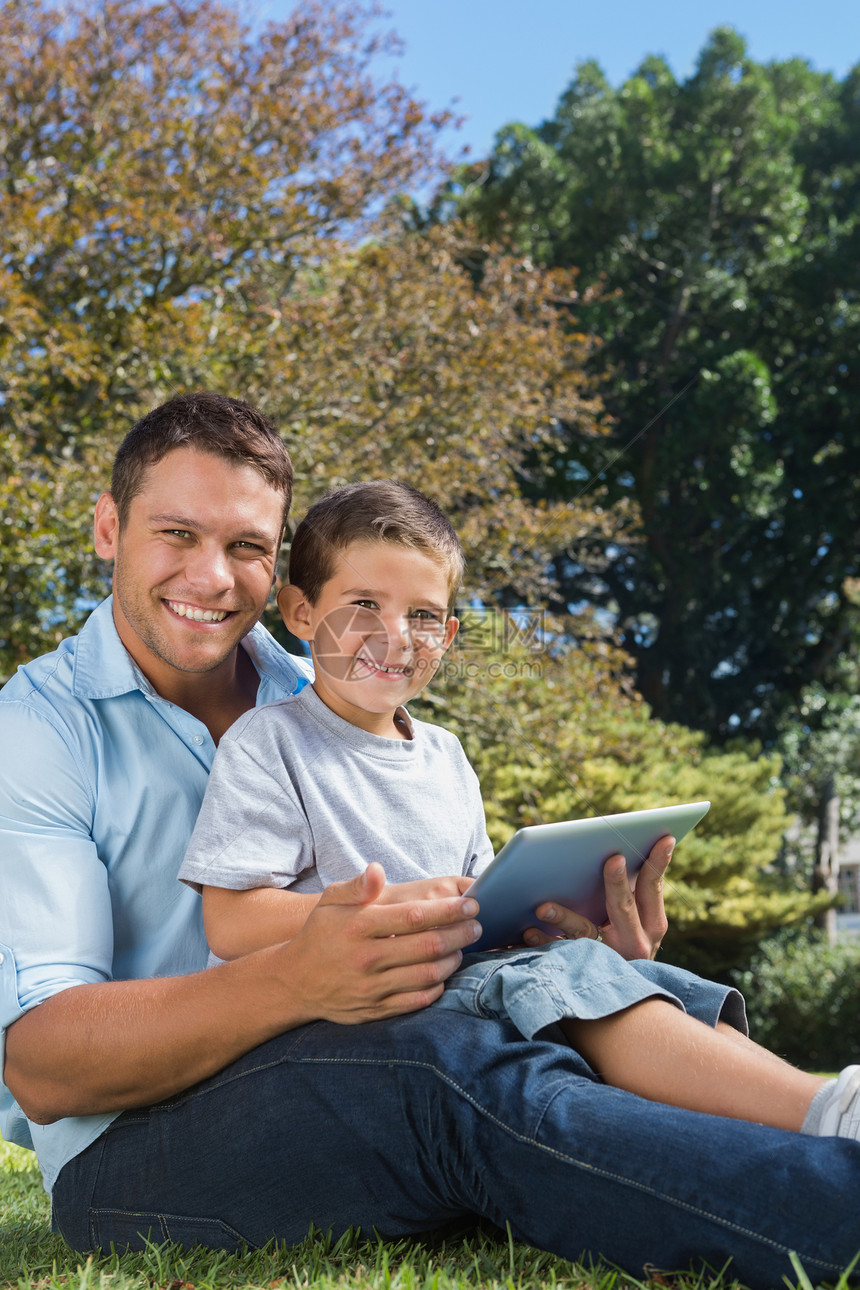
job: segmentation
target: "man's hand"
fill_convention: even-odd
[[[347,1025],[418,1010],[439,997],[448,976],[460,965],[463,950],[469,948],[481,933],[474,919],[478,909],[476,901],[461,894],[472,880],[457,878],[429,879],[387,887],[381,866],[374,863],[353,880],[329,885],[298,935],[276,952],[288,958],[292,996],[309,1020],[321,1018]]]
[[[663,879],[674,849],[675,839],[667,836],[656,843],[638,876],[635,891],[631,890],[623,855],[610,857],[604,867],[604,882],[606,894],[607,920],[599,929],[587,919],[557,904],[540,905],[535,912],[541,920],[556,926],[559,935],[567,939],[597,938],[599,933],[603,941],[627,959],[654,958],[668,929],[663,900]],[[535,946],[545,943],[553,938],[536,929],[531,929],[524,934],[524,943]]]
[[[438,900],[463,895],[474,882],[474,878],[460,875],[433,877],[398,883],[387,883],[379,897],[377,903],[389,905],[411,901],[423,901]]]

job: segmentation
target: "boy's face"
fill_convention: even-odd
[[[310,643],[315,667],[314,688],[329,708],[353,725],[372,733],[394,738],[400,734],[393,720],[396,709],[418,694],[431,679],[458,629],[458,620],[448,616],[449,583],[444,568],[423,553],[391,542],[354,542],[339,554],[333,574],[312,606],[297,587],[283,587],[278,602],[289,629]]]

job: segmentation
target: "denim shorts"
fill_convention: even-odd
[[[517,948],[466,955],[459,970],[448,980],[443,996],[433,1005],[488,1019],[509,1020],[526,1039],[555,1037],[549,1029],[565,1018],[591,1020],[612,1015],[646,999],[663,999],[712,1027],[722,1020],[746,1035],[748,1031],[744,1000],[737,990],[705,980],[683,969],[650,960],[626,961],[602,941],[582,939],[554,941],[534,949]]]

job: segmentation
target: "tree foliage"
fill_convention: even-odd
[[[136,415],[175,388],[196,383],[179,350],[172,351],[224,290],[252,280],[261,264],[276,261],[286,269],[337,228],[356,227],[432,157],[432,135],[444,118],[428,118],[400,86],[378,84],[367,69],[380,44],[359,8],[306,3],[289,19],[254,36],[229,7],[207,2],[167,5],[125,0],[51,8],[37,0],[7,0],[0,7],[0,419],[8,467],[0,483],[6,611],[0,638],[1,674],[75,624],[88,597],[101,589],[103,578],[75,549],[86,545],[96,474]]]
[[[271,258],[286,265],[307,254],[318,240],[347,224],[357,226],[428,159],[429,135],[440,119],[429,119],[398,85],[378,85],[367,70],[379,42],[364,35],[360,9],[307,3],[289,19],[252,36],[229,7],[207,1],[169,6],[126,0],[51,11],[36,0],[15,0],[0,7],[0,55],[3,61],[0,137],[4,294],[4,390],[9,418],[39,445],[77,437],[79,417],[147,383],[148,367],[161,356],[151,342],[163,306],[200,298],[239,280],[247,280]],[[39,406],[33,379],[34,348],[43,353],[67,419],[32,423]]]
[[[840,82],[798,60],[760,66],[747,57],[743,40],[728,28],[712,34],[690,79],[678,81],[662,59],[650,58],[616,91],[593,63],[581,66],[552,118],[533,130],[517,124],[500,131],[490,161],[461,172],[453,195],[484,229],[550,265],[577,265],[583,285],[603,287],[578,314],[604,340],[591,361],[614,424],[611,445],[570,442],[542,483],[545,496],[574,496],[589,477],[604,472],[612,497],[636,500],[627,541],[568,548],[556,556],[564,603],[585,599],[611,609],[637,662],[638,685],[657,713],[725,738],[739,726],[771,738],[780,713],[836,654],[856,612],[844,587],[857,570],[858,442],[855,428],[860,379],[860,299],[858,189],[860,182],[860,69]]]
[[[541,603],[550,591],[550,555],[558,544],[595,530],[606,538],[618,525],[592,498],[576,504],[527,497],[527,482],[535,463],[558,452],[560,423],[576,421],[582,437],[602,438],[605,431],[583,370],[590,344],[560,327],[556,301],[575,302],[574,284],[568,275],[542,273],[521,257],[500,256],[487,246],[474,248],[467,229],[452,225],[422,234],[406,234],[344,252],[309,282],[255,302],[267,326],[255,327],[261,343],[236,361],[244,388],[285,427],[295,463],[299,506],[309,505],[329,486],[360,478],[400,476],[436,497],[453,519],[468,553],[470,593],[491,599],[504,587],[522,601]],[[477,289],[468,268],[469,256],[478,251],[484,260],[484,273]]]
[[[822,844],[830,845],[828,810],[837,810],[837,857],[845,840],[860,829],[860,640],[855,629],[845,649],[831,663],[821,677],[805,688],[794,711],[781,722],[777,743],[784,765],[783,778],[787,791],[787,803],[798,824],[787,837],[782,861],[786,868],[810,876],[814,884],[822,879],[815,871],[816,862],[820,864]],[[849,582],[845,592],[857,603],[860,587]]]
[[[0,422],[11,466],[0,486],[5,588],[10,596],[0,639],[2,672],[75,627],[88,601],[103,588],[103,573],[84,556],[98,474],[135,417],[177,389],[207,386],[258,401],[283,427],[297,459],[297,500],[308,504],[331,481],[383,472],[416,476],[460,518],[473,551],[481,549],[482,513],[494,536],[481,567],[489,585],[493,566],[521,566],[523,587],[540,582],[552,544],[607,520],[591,507],[565,508],[526,501],[518,474],[527,453],[548,453],[560,418],[578,418],[583,434],[600,433],[581,371],[585,343],[564,344],[549,295],[573,296],[572,284],[482,248],[489,272],[477,290],[467,267],[473,241],[459,229],[367,242],[390,197],[434,162],[434,133],[445,117],[429,117],[398,85],[377,83],[368,69],[381,44],[371,16],[355,6],[305,3],[286,21],[253,34],[229,8],[208,0],[172,6],[127,0],[57,10],[28,0],[0,5]]]

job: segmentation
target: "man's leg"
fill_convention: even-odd
[[[604,1257],[636,1275],[646,1266],[674,1270],[705,1263],[717,1269],[732,1258],[732,1274],[753,1287],[772,1287],[792,1272],[788,1251],[796,1250],[812,1279],[836,1279],[860,1247],[860,1145],[850,1141],[813,1138],[662,1106],[598,1083],[578,1055],[561,1044],[524,1040],[511,1026],[433,1009],[393,1020],[351,1028],[318,1023],[265,1044],[215,1078],[156,1109],[122,1116],[95,1145],[63,1169],[55,1193],[55,1216],[66,1239],[81,1249],[131,1241],[136,1231],[187,1242],[260,1244],[273,1236],[297,1243],[313,1224],[336,1235],[351,1226],[393,1237],[416,1233],[471,1213],[511,1227],[516,1237],[568,1257]]]

